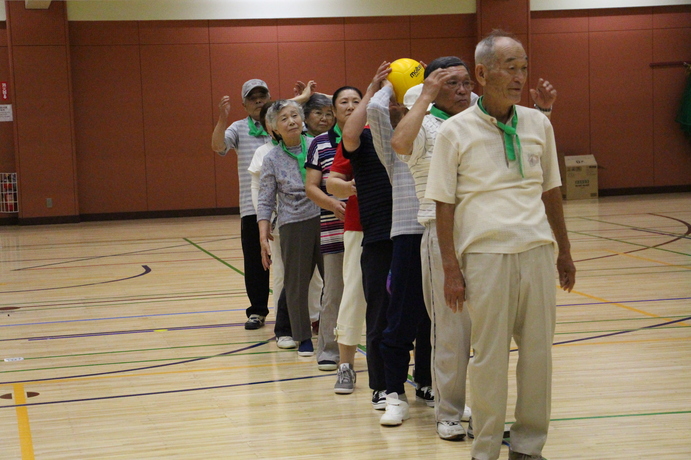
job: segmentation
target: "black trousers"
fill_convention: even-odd
[[[384,240],[363,245],[363,249],[361,257],[361,267],[363,278],[363,287],[367,306],[366,315],[367,359],[370,388],[374,390],[386,390],[384,361],[381,354],[381,344],[383,332],[386,328],[386,314],[390,300],[386,285],[392,257],[392,240]]]
[[[401,394],[405,392],[404,387],[408,374],[411,351],[415,340],[415,381],[421,386],[431,386],[431,343],[430,339],[431,323],[425,307],[422,285],[421,259],[420,255],[421,233],[411,235],[400,235],[393,238],[393,253],[391,267],[391,300],[387,312],[387,326],[383,333],[381,345],[382,356],[385,362],[386,386],[387,393],[394,392]]]
[[[244,262],[245,284],[247,295],[250,301],[250,307],[246,309],[247,318],[254,313],[263,316],[268,316],[269,278],[269,271],[263,268],[261,257],[261,248],[259,240],[259,231],[256,215],[241,217],[241,240]]]

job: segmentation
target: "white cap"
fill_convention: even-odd
[[[268,85],[262,80],[258,79],[252,79],[245,82],[242,87],[242,96],[243,104],[251,91],[256,88],[261,88],[265,90],[269,93]]]
[[[411,109],[417,99],[420,95],[423,87],[423,82],[417,85],[410,88],[405,94],[403,100],[403,104],[407,107],[405,108]]]

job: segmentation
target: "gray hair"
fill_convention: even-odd
[[[332,103],[331,99],[324,95],[319,93],[316,93],[311,95],[311,96],[305,104],[303,109],[305,118],[309,116],[312,111],[324,108],[332,108]]]
[[[271,127],[274,132],[277,128],[277,122],[278,114],[285,108],[290,106],[295,107],[303,120],[304,120],[304,113],[302,107],[296,102],[292,100],[288,100],[282,99],[275,102],[270,106],[266,114],[266,124]]]
[[[476,65],[481,64],[489,68],[493,67],[496,63],[495,45],[497,38],[509,38],[522,45],[522,43],[511,33],[498,29],[494,29],[490,34],[479,42],[475,50],[475,61]]]

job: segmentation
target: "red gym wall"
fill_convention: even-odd
[[[0,33],[0,81],[12,81],[10,69],[14,69],[12,94],[42,94],[40,100],[28,98],[33,106],[16,106],[18,150],[11,123],[0,123],[0,172],[18,171],[20,186],[20,221],[36,222],[54,217],[237,208],[238,202],[236,162],[233,153],[223,158],[210,151],[210,136],[218,115],[217,102],[225,94],[231,95],[233,119],[244,117],[239,94],[242,81],[256,77],[267,80],[274,98],[291,97],[294,81],[316,79],[319,90],[329,93],[345,83],[364,89],[380,61],[406,57],[429,61],[441,55],[459,55],[471,61],[476,38],[499,26],[512,31],[524,41],[531,58],[531,87],[541,75],[554,83],[560,93],[553,120],[561,154],[594,154],[601,166],[600,189],[615,189],[691,185],[691,147],[674,120],[686,78],[684,67],[651,69],[650,62],[691,60],[691,6],[526,13],[527,0],[501,2],[478,0],[478,14],[469,15],[278,20],[94,22],[66,22],[63,2],[52,2],[46,20],[25,19],[24,2],[8,2],[9,34]],[[47,129],[53,142],[31,140],[44,138]],[[46,197],[53,198],[54,208],[46,208]]]

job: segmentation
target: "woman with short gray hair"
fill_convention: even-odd
[[[278,100],[267,110],[266,122],[271,128],[278,143],[266,156],[262,166],[257,210],[263,266],[267,270],[271,263],[271,214],[276,209],[277,223],[281,239],[281,252],[285,268],[283,295],[287,304],[288,318],[277,315],[276,323],[277,336],[283,335],[290,336],[299,343],[298,356],[313,356],[314,350],[311,340],[312,334],[308,305],[309,284],[316,265],[323,275],[323,264],[320,249],[320,210],[305,194],[305,161],[311,140],[302,135],[304,116],[301,106],[292,100]]]

